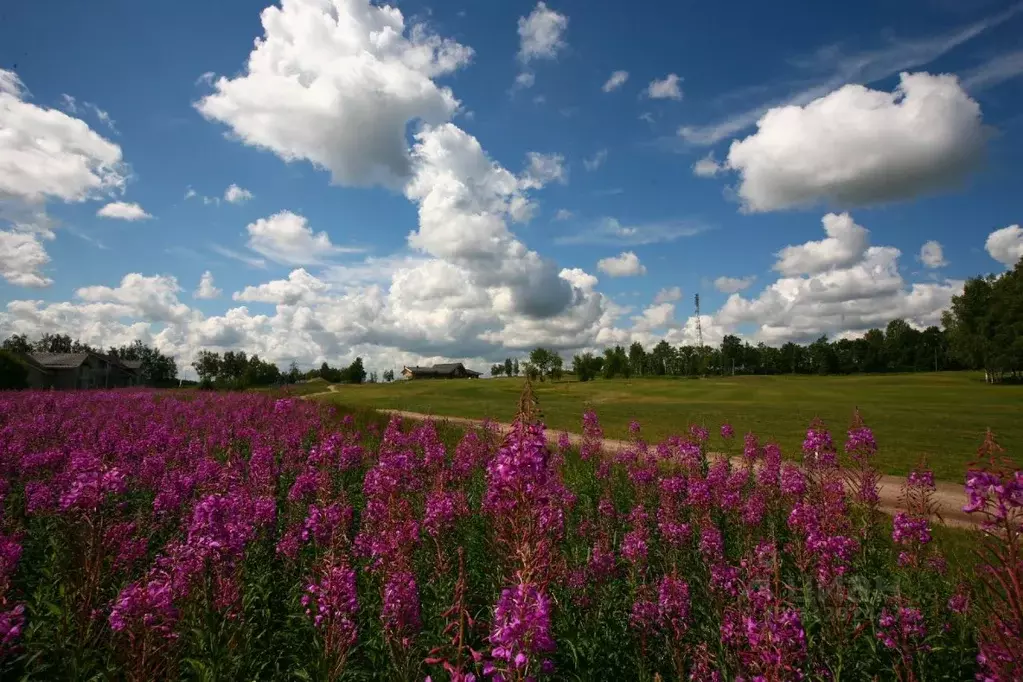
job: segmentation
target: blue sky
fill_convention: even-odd
[[[1022,5],[1004,2],[745,3],[742,7],[672,3],[400,2],[389,7],[356,0],[72,3],[39,0],[0,9],[0,266],[0,333],[62,331],[105,346],[140,337],[187,362],[200,347],[245,349],[287,363],[344,362],[359,354],[378,367],[457,358],[479,365],[544,343],[565,352],[633,341],[693,342],[692,294],[700,292],[708,341],[730,332],[771,343],[857,333],[899,315],[918,325],[933,324],[967,276],[1004,270],[1023,252],[1018,190],[1023,179]]]

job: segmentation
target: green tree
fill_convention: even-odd
[[[644,371],[646,362],[646,353],[643,347],[638,341],[634,341],[629,347],[628,362],[631,375],[642,375]]]
[[[71,337],[67,335],[45,333],[34,345],[35,352],[62,353],[71,353],[75,344]]]
[[[517,365],[513,365],[512,359],[507,357],[504,363],[504,371],[505,375],[510,377],[513,376],[513,369],[515,374],[517,374]]]
[[[722,371],[726,374],[733,373],[733,368],[738,364],[741,372],[742,364],[742,357],[743,349],[742,342],[736,335],[725,335],[722,341],[720,348],[721,361],[723,365]]]
[[[389,383],[395,381],[395,373],[393,369],[389,369],[384,371],[382,375],[385,382]]]
[[[951,352],[966,368],[989,370],[988,358],[990,351],[990,343],[994,336],[994,321],[990,315],[994,294],[995,277],[979,278],[968,279],[961,295],[953,297],[950,309],[943,313],[942,319]]]
[[[870,329],[864,334],[862,348],[864,354],[861,363],[862,370],[868,372],[882,372],[886,370],[888,363],[885,347],[885,334],[879,329]]]
[[[542,382],[546,378],[555,378],[555,371],[560,371],[562,367],[562,360],[556,352],[542,347],[534,348],[530,353],[529,358],[530,365],[536,369],[539,378]]]
[[[212,386],[219,376],[221,372],[222,359],[219,353],[206,350],[200,351],[191,365],[200,379],[200,383],[207,387]]]
[[[352,364],[343,372],[344,380],[354,384],[360,384],[365,381],[367,374],[362,361],[361,357],[356,357]]]
[[[145,384],[151,386],[169,386],[176,383],[178,373],[176,362],[172,357],[165,355],[158,350],[145,344],[140,340],[136,339],[133,343],[118,348],[110,347],[108,354],[122,360],[131,360],[141,362],[139,371]]]
[[[2,345],[2,350],[20,354],[27,354],[33,352],[33,346],[28,340],[27,336],[23,334],[16,334],[5,339]]]
[[[0,390],[14,390],[27,388],[28,369],[22,363],[14,352],[6,349],[0,350]]]
[[[589,352],[573,356],[572,369],[573,373],[577,375],[579,381],[588,381],[599,375],[603,364],[603,358],[596,356]]]
[[[493,364],[490,370],[491,376],[499,376],[504,373],[505,368],[504,364]]]
[[[835,355],[826,335],[822,335],[808,347],[807,353],[812,371],[818,374],[823,375],[834,373],[835,367]]]

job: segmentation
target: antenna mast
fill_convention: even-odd
[[[696,333],[697,332],[698,347],[701,354],[702,354],[704,345],[702,331],[700,307],[700,298],[698,292],[695,296]]]

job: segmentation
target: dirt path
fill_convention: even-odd
[[[962,528],[976,528],[979,520],[961,511],[967,501],[963,485],[937,481],[934,499],[937,512],[946,525]],[[894,476],[882,476],[879,482],[879,490],[882,510],[892,516],[901,510],[900,497],[905,478]],[[429,420],[472,426],[479,426],[483,420],[458,417],[453,417],[379,408],[379,412],[396,415],[415,420]],[[582,435],[575,433],[549,429],[545,432],[549,441],[557,442],[563,433],[567,433],[570,443],[578,446],[582,441]],[[616,452],[626,449],[631,445],[628,441],[605,439],[604,446],[607,451]],[[510,425],[498,423],[498,427],[504,434],[510,429]],[[733,457],[733,462],[742,463],[741,458]],[[711,457],[721,457],[721,453],[711,453]]]

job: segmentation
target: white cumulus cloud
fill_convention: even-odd
[[[45,108],[25,101],[27,94],[21,81],[14,72],[0,69],[0,192],[0,199],[39,203],[49,199],[78,202],[123,189],[127,178],[120,147],[92,130],[85,122],[58,110]]]
[[[645,93],[652,99],[662,99],[681,100],[683,95],[680,86],[681,78],[673,73],[669,73],[665,78],[653,80],[648,86]]]
[[[419,23],[408,28],[400,9],[373,5],[367,0],[289,0],[280,7],[270,6],[261,13],[264,35],[257,40],[242,74],[232,78],[222,76],[213,81],[214,91],[196,103],[197,110],[208,119],[223,122],[243,143],[270,150],[286,161],[305,160],[330,171],[334,184],[402,186],[411,168],[405,137],[408,122],[418,120],[434,125],[448,120],[460,106],[449,88],[439,86],[432,80],[468,64],[474,51],[454,41],[440,38]]]
[[[598,261],[597,269],[612,277],[638,276],[646,273],[646,267],[642,265],[637,255],[631,251],[623,252],[617,256],[605,258]]]
[[[528,16],[518,18],[518,32],[520,40],[520,46],[518,57],[524,64],[539,59],[554,59],[557,55],[566,45],[563,35],[568,25],[568,18],[564,15],[552,10],[543,2],[539,2]]]
[[[680,287],[676,286],[668,288],[664,288],[658,291],[654,298],[654,304],[658,304],[679,301],[682,296],[682,291]]]
[[[12,285],[34,288],[43,288],[52,284],[52,279],[41,273],[41,269],[49,263],[50,259],[38,235],[33,233],[1,230],[0,235],[0,275]]]
[[[839,214],[829,213],[822,218],[822,223],[828,238],[817,241],[811,241],[798,245],[787,246],[777,253],[777,261],[773,267],[777,271],[787,276],[806,274],[811,275],[837,267],[846,267],[860,260],[867,249],[869,241],[869,230],[855,223],[848,213]]]
[[[325,231],[314,233],[305,217],[286,210],[248,224],[246,229],[249,237],[248,247],[269,260],[288,265],[304,265],[321,264],[340,254],[359,252],[363,249],[334,245]]]
[[[237,185],[232,183],[225,191],[224,200],[229,203],[236,204],[243,203],[253,198],[253,194],[249,190],[242,188]]]
[[[803,106],[793,105],[769,109],[757,123],[758,132],[731,144],[726,165],[740,175],[738,194],[746,210],[754,212],[778,210],[823,202],[841,205],[868,205],[913,197],[959,183],[983,156],[987,136],[979,105],[963,90],[955,76],[903,73],[894,92],[885,92],[849,84]]]
[[[149,322],[158,322],[179,323],[185,321],[189,315],[189,307],[178,300],[177,295],[181,290],[175,277],[162,275],[152,276],[145,276],[139,273],[130,273],[124,276],[117,287],[91,286],[77,289],[75,293],[79,299],[92,303],[103,303],[115,306],[118,316],[129,317],[140,317]]]
[[[103,218],[116,219],[128,221],[137,221],[151,218],[152,216],[148,213],[138,204],[118,201],[109,203],[103,206],[97,211],[96,215]]]
[[[693,171],[696,176],[705,178],[714,177],[724,170],[723,166],[714,159],[713,153],[709,153],[707,156],[700,159],[693,166]]]
[[[721,292],[730,294],[745,290],[751,286],[757,277],[752,275],[740,278],[724,276],[719,277],[714,280],[714,285],[717,290]]]
[[[539,189],[552,182],[566,183],[568,174],[564,161],[564,156],[560,154],[547,154],[535,152],[527,152],[527,166],[522,176],[521,183],[524,189]]]
[[[248,286],[240,292],[235,292],[231,297],[237,301],[271,303],[282,305],[295,305],[301,302],[315,302],[330,289],[329,285],[300,267],[290,273],[287,280],[275,280],[256,286]]]
[[[207,300],[219,298],[223,291],[215,286],[212,272],[208,270],[201,275],[200,282],[197,288],[193,293],[193,297],[197,299]]]
[[[946,266],[948,263],[944,257],[942,245],[933,239],[924,243],[921,248],[919,256],[919,260],[928,268],[938,268]]]
[[[615,70],[610,76],[607,81],[603,84],[602,89],[603,92],[608,93],[620,88],[628,80],[629,74],[627,71],[621,70]]]
[[[1010,268],[1014,267],[1017,262],[1023,257],[1023,229],[1018,225],[1012,225],[992,232],[987,237],[985,247],[988,253],[992,258]]]

